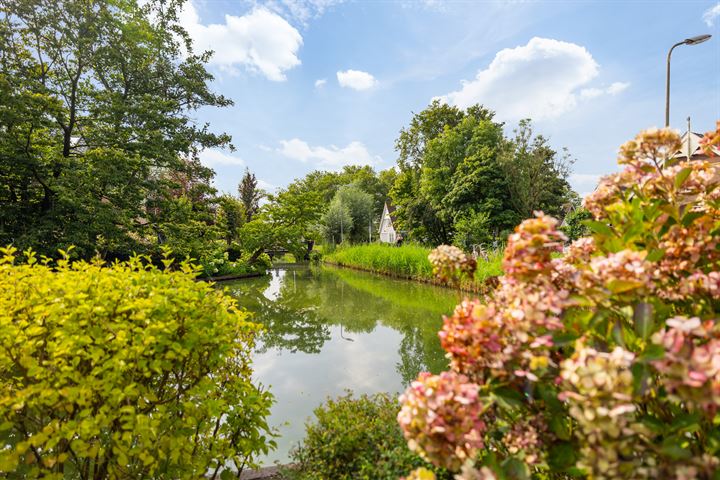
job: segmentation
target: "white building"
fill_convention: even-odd
[[[398,236],[394,225],[395,221],[394,213],[395,207],[391,205],[386,200],[384,207],[381,219],[380,218],[379,232],[380,242],[387,243],[395,244]]]

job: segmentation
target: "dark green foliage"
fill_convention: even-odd
[[[212,77],[203,66],[210,54],[192,52],[191,42],[176,19],[180,0],[142,2],[142,6],[135,0],[0,0],[0,147],[0,243],[11,243],[21,248],[32,246],[42,254],[55,255],[58,248],[76,245],[78,254],[87,257],[98,252],[110,258],[151,249],[163,227],[155,214],[167,200],[177,198],[172,184],[177,173],[186,179],[205,178],[213,173],[196,162],[199,149],[229,145],[229,136],[211,133],[206,125],[196,125],[193,111],[205,106],[228,106],[232,102],[208,89]],[[189,49],[189,55],[181,54],[181,48]]]
[[[527,216],[526,210],[543,210],[556,215],[561,212],[572,193],[567,182],[570,167],[567,157],[559,158],[542,136],[533,137],[529,121],[521,122],[516,138],[509,140],[504,137],[502,124],[493,121],[494,113],[478,105],[462,110],[436,101],[411,119],[410,126],[402,130],[396,143],[400,171],[396,176],[390,195],[396,206],[397,227],[409,233],[412,239],[434,245],[452,243],[467,248],[474,244],[489,243],[499,238]]]
[[[586,226],[584,222],[592,219],[592,215],[586,209],[582,208],[576,208],[566,215],[561,229],[567,236],[570,241],[575,240],[581,237],[590,235],[590,229]]]
[[[245,217],[246,221],[251,221],[253,217],[257,212],[259,208],[259,202],[264,196],[264,192],[258,188],[258,183],[255,174],[246,169],[245,173],[238,187],[238,194],[245,211]]]
[[[316,422],[306,425],[306,436],[302,444],[291,453],[293,461],[298,464],[298,469],[287,473],[288,478],[305,479],[331,479],[336,480],[365,479],[370,480],[397,479],[420,465],[432,468],[408,448],[396,420],[399,405],[394,397],[387,394],[379,394],[372,396],[363,395],[356,398],[350,394],[330,401],[315,410]],[[438,470],[433,467],[439,480],[452,478],[447,472]]]

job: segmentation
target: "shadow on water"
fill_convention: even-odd
[[[286,461],[290,446],[302,438],[304,421],[325,398],[344,394],[347,389],[358,393],[399,392],[422,371],[438,372],[446,368],[447,362],[437,336],[444,314],[450,313],[461,297],[459,293],[446,289],[337,268],[286,267],[274,270],[271,276],[243,280],[223,285],[242,307],[253,313],[255,321],[264,325],[254,360],[255,378],[265,385],[269,385],[277,400],[270,422],[280,427],[279,449],[263,461]]]

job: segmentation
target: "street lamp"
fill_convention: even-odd
[[[670,92],[670,63],[672,51],[678,46],[683,45],[696,45],[705,42],[711,38],[711,34],[705,34],[686,39],[673,45],[668,53],[667,60],[666,94],[665,127],[669,127]]]

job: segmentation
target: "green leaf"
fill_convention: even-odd
[[[688,459],[692,457],[691,451],[679,445],[679,439],[669,438],[664,443],[660,450],[662,454],[667,456],[674,460],[679,460]]]
[[[509,410],[520,408],[524,405],[525,398],[522,393],[507,387],[501,387],[496,389],[492,392],[492,396],[501,408]]]
[[[681,187],[684,182],[688,177],[692,171],[691,167],[687,167],[682,169],[676,174],[674,181],[674,184],[676,189]]]
[[[634,306],[633,316],[635,332],[644,340],[647,340],[654,327],[654,313],[652,304],[645,302],[639,302]]]
[[[652,262],[656,262],[661,259],[662,259],[665,253],[665,249],[653,249],[653,250],[649,252],[646,258],[647,261]]]
[[[564,440],[570,440],[572,433],[572,431],[569,417],[558,415],[554,415],[550,421],[550,427],[553,432],[559,439]]]
[[[563,472],[575,466],[579,455],[574,446],[573,443],[567,442],[563,442],[552,446],[549,451],[548,460],[548,464],[553,470]]]
[[[512,457],[504,461],[502,465],[503,472],[508,480],[530,480],[530,471],[526,463],[516,458]]]
[[[603,235],[612,237],[616,235],[610,226],[603,222],[592,220],[587,220],[583,222],[592,232]]]
[[[646,348],[642,354],[638,358],[638,362],[645,363],[661,359],[665,356],[665,352],[664,348],[660,345],[654,344],[649,344]]]

